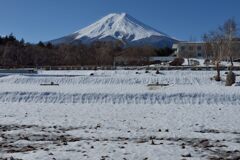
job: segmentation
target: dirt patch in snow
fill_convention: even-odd
[[[230,140],[221,139],[217,140],[214,140],[202,138],[188,138],[180,137],[158,136],[157,131],[155,136],[137,137],[125,137],[127,136],[119,137],[113,137],[115,136],[104,138],[94,136],[84,137],[73,136],[65,132],[77,130],[85,130],[90,133],[95,131],[101,129],[101,126],[92,127],[90,126],[74,127],[52,126],[44,127],[46,126],[28,125],[18,125],[14,124],[12,125],[0,125],[1,138],[0,145],[0,153],[5,154],[22,153],[24,154],[41,150],[48,153],[49,156],[53,156],[52,151],[75,142],[83,141],[90,145],[90,149],[94,149],[96,143],[100,143],[106,145],[109,143],[117,143],[119,150],[127,148],[128,144],[140,145],[157,146],[165,145],[172,146],[177,146],[182,149],[184,154],[181,155],[182,159],[192,157],[197,153],[201,158],[213,160],[225,159],[230,160],[236,160],[240,158],[240,150],[229,150],[225,142],[231,142],[239,143],[240,139]],[[209,133],[215,134],[224,133],[221,131],[208,129],[208,130],[197,131],[202,134]],[[79,148],[81,145],[77,146],[79,147],[64,150],[66,152],[80,152]],[[170,131],[167,129],[163,131],[159,128],[158,132],[170,133]],[[101,158],[104,159],[110,159],[110,155],[106,155]],[[86,149],[83,154],[87,157],[89,152]],[[193,153],[188,151],[189,148],[195,152]],[[230,134],[239,134],[238,132],[232,133]],[[3,160],[7,157],[3,157],[2,158]],[[9,159],[14,157],[8,157]]]

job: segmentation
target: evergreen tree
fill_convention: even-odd
[[[44,49],[45,45],[42,41],[38,41],[40,42],[37,44],[39,47],[43,47]]]

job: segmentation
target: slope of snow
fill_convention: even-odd
[[[127,14],[126,13],[116,14],[118,13],[113,13],[104,17],[98,21],[89,26],[78,31],[68,36],[66,36],[62,38],[51,41],[53,44],[66,43],[74,43],[79,42],[86,43],[90,43],[97,40],[101,40],[105,41],[112,40],[121,40],[126,43],[129,44],[135,44],[142,43],[151,44],[158,43],[162,42],[162,45],[167,44],[165,45],[170,45],[176,40],[172,38],[166,34],[158,31],[146,25]]]
[[[240,105],[240,92],[239,87],[225,87],[223,82],[219,83],[210,80],[216,71],[163,71],[157,76],[153,70],[146,74],[144,70],[131,71],[119,70],[115,71],[43,71],[36,75],[11,75],[0,78],[0,159],[12,157],[27,160],[41,160],[56,159],[60,160],[91,159],[112,159],[116,160],[131,159],[141,160],[145,159],[158,160],[164,160],[191,159],[195,160],[206,159],[233,159],[240,156],[240,127],[239,123]],[[158,82],[171,85],[163,87],[150,87],[146,85]],[[59,86],[40,86],[41,83],[51,83],[49,82],[59,83]],[[222,78],[226,78],[223,71]],[[236,81],[240,81],[239,76]],[[90,76],[91,72],[95,75]]]

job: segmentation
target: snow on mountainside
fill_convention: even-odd
[[[158,31],[146,25],[125,13],[117,14],[118,13],[113,13],[104,17],[98,21],[89,26],[78,31],[70,35],[55,40],[49,41],[55,45],[63,43],[72,44],[76,44],[80,43],[89,44],[95,41],[109,41],[120,40],[127,45],[151,45],[157,47],[167,47],[165,46],[171,47],[173,43],[177,41],[176,39],[172,38],[166,34]]]

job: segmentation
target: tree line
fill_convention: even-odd
[[[82,44],[75,45],[69,44],[53,45],[50,43],[46,43],[40,42],[36,44],[26,43],[23,39],[19,40],[12,34],[4,37],[0,37],[0,66],[5,67],[26,67],[49,66],[83,66],[87,65],[100,66],[113,65],[115,57],[124,55],[124,58],[131,58],[133,57],[141,59],[142,56],[146,58],[152,56],[164,56],[172,54],[174,52],[171,48],[160,49],[154,48],[150,46],[132,47],[125,48],[121,41],[107,42],[95,42],[90,45],[86,45]],[[138,65],[136,64],[130,64],[133,65]]]

